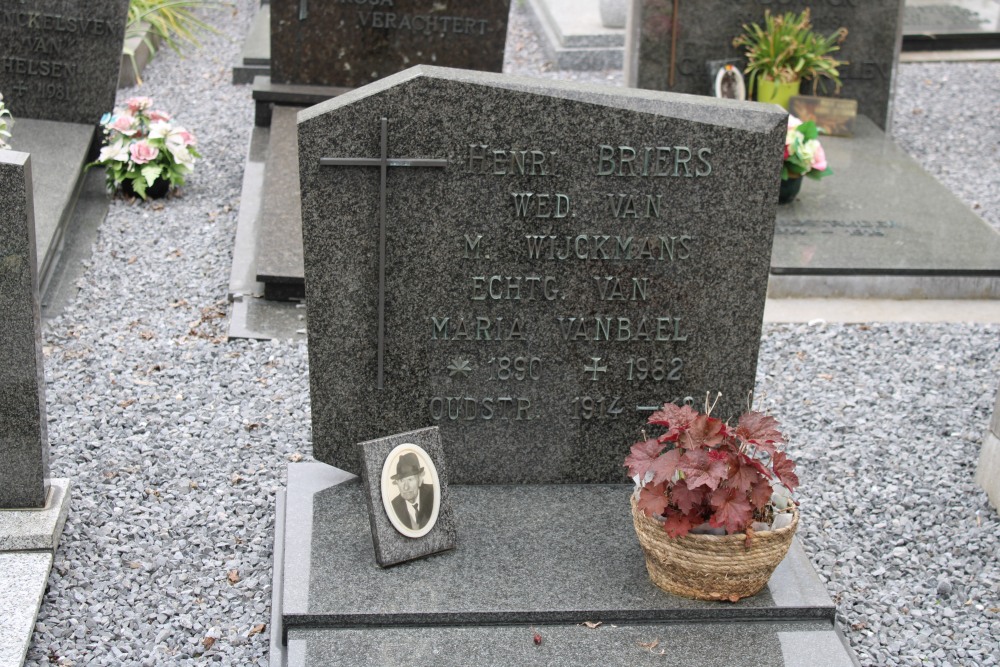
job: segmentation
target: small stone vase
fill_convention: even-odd
[[[778,203],[783,204],[791,203],[795,199],[801,188],[804,177],[785,179],[781,180]]]

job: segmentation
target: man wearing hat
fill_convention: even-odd
[[[433,507],[433,485],[423,483],[424,470],[420,465],[417,455],[411,452],[405,452],[397,459],[396,474],[392,475],[391,480],[396,485],[400,493],[391,502],[394,512],[402,524],[412,530],[419,530],[426,525],[431,516]]]

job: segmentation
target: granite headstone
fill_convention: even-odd
[[[674,3],[670,0],[632,0],[632,9],[626,42],[625,77],[627,85],[648,89],[697,94],[709,94],[711,83],[705,73],[705,62],[742,56],[742,52],[732,45],[732,40],[741,33],[743,24],[763,22],[765,11],[780,12],[811,10],[814,28],[824,35],[842,27],[848,28],[848,37],[835,57],[850,63],[840,69],[844,85],[839,96],[858,99],[860,113],[871,118],[884,130],[890,122],[895,70],[901,43],[903,0],[716,0],[679,0],[676,31],[672,19]],[[676,32],[677,44],[671,43]],[[811,88],[802,92],[811,94]]]
[[[45,411],[43,367],[36,265],[35,230],[32,201],[30,156],[25,153],[0,149],[0,509],[36,508],[45,506],[49,483],[48,448]]]
[[[8,107],[16,118],[29,118],[95,125],[103,114],[113,108],[118,80],[129,0],[0,0],[0,87]]]
[[[299,112],[299,143],[314,449],[317,459],[356,473],[360,470],[354,443],[418,428],[439,425],[452,483],[624,482],[623,458],[648,414],[666,400],[703,404],[706,392],[724,392],[715,415],[737,415],[754,386],[786,116],[772,105],[561,83],[420,66]]]
[[[418,64],[429,64],[499,72],[503,64],[510,0],[320,0],[275,0],[271,4],[271,79],[272,83],[352,87],[363,85]]]

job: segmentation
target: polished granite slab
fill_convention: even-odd
[[[1000,296],[1000,235],[901,149],[866,117],[858,116],[853,137],[825,137],[821,140],[834,175],[817,182],[807,179],[794,202],[778,207],[771,266],[772,282],[770,296],[822,296],[976,298]],[[861,277],[857,293],[775,293],[775,277],[814,276],[829,278],[830,285]],[[880,294],[879,278],[904,278],[912,293]]]
[[[672,667],[732,667],[739,664],[760,667],[852,667],[856,664],[838,634],[825,622],[782,622],[771,624],[749,623],[603,624],[593,629],[582,624],[568,625],[316,630],[294,630],[289,635],[286,663],[271,661],[272,667],[323,667],[371,665],[430,665],[441,666],[494,665],[582,667],[609,665]],[[535,632],[542,640],[535,645]]]
[[[31,154],[34,201],[34,210],[40,291],[43,291],[62,251],[63,239],[76,202],[82,180],[82,172],[96,128],[90,125],[24,118],[17,118],[13,127],[13,135],[9,142],[13,149]]]
[[[633,530],[627,502],[630,488],[623,485],[450,486],[458,540],[456,550],[387,569],[377,567],[359,478],[320,462],[289,465],[287,491],[278,494],[275,535],[271,665],[284,666],[415,664],[576,665],[735,665],[751,657],[754,665],[840,667],[856,664],[833,626],[836,609],[797,541],[760,595],[734,603],[699,602],[668,595],[651,585]]]
[[[619,485],[450,486],[457,537],[456,550],[383,570],[376,565],[361,481],[340,470],[320,463],[290,464],[286,508],[278,520],[284,539],[282,614],[285,631],[301,627],[338,627],[467,626],[505,624],[573,624],[595,619],[610,623],[793,620],[834,621],[835,607],[797,541],[762,593],[735,603],[720,604],[685,599],[663,593],[649,581],[640,547],[634,534],[628,502],[631,487]]]

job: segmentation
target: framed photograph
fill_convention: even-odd
[[[431,531],[435,525],[439,514],[441,494],[439,477],[434,463],[424,449],[413,443],[404,443],[395,447],[386,458],[382,469],[381,482],[382,502],[391,524],[403,535],[410,538],[419,538]]]
[[[448,495],[446,469],[438,427],[431,427],[358,444],[362,468],[362,476],[372,532],[376,563],[386,567],[455,548],[455,530]]]

